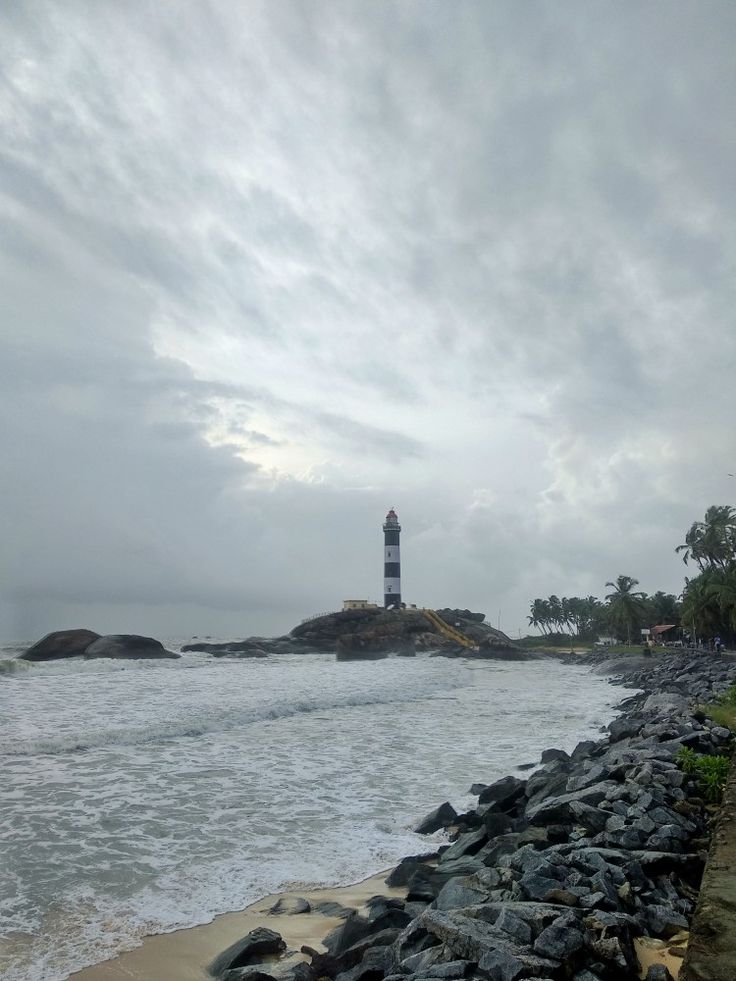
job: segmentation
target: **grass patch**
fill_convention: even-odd
[[[700,706],[701,711],[712,720],[736,733],[736,684],[733,684],[724,692],[719,697],[717,702],[707,704]]]
[[[720,725],[736,733],[736,707],[727,705],[713,704],[708,704],[699,707],[706,716]]]

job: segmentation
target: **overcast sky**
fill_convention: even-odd
[[[709,505],[735,502],[736,474],[734,229],[736,6],[733,2],[593,2],[233,0],[65,0],[0,4],[0,272],[1,634],[10,640],[71,626],[163,636],[278,634],[314,612],[338,609],[344,597],[382,597],[382,518],[392,505],[401,519],[403,592],[408,603],[480,609],[516,637],[534,596],[604,594],[606,580],[632,574],[645,590],[681,591],[686,568],[673,549]]]

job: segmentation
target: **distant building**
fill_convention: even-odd
[[[371,603],[367,600],[363,599],[345,599],[343,602],[343,611],[358,609],[373,609],[377,608],[377,604]]]

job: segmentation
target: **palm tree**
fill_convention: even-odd
[[[639,584],[638,580],[626,575],[618,575],[616,582],[608,582],[604,585],[614,590],[605,597],[608,602],[611,622],[614,627],[626,629],[628,643],[630,644],[632,629],[639,625],[642,617],[644,606],[643,601],[646,594],[640,591],[634,591],[633,587]]]
[[[527,618],[530,625],[541,630],[545,635],[547,632],[543,603],[544,601],[540,599],[536,599],[532,601],[530,608],[530,614]]]
[[[683,627],[702,637],[711,637],[719,631],[721,618],[718,595],[714,590],[719,584],[716,580],[716,574],[714,570],[708,570],[690,581],[686,578],[686,584],[682,596],[681,619]]]
[[[706,595],[715,599],[721,612],[727,619],[729,625],[732,629],[736,629],[736,567],[733,567],[726,572],[711,574],[710,582],[705,585],[705,591]]]
[[[676,547],[676,552],[683,552],[683,561],[687,564],[692,557],[702,572],[709,568],[725,569],[728,565],[736,560],[736,510],[730,506],[712,506],[707,509],[703,522],[694,522],[686,534],[684,543]]]

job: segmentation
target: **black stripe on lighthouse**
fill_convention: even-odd
[[[400,547],[400,533],[401,529],[395,512],[392,508],[387,515],[383,526],[384,534],[384,604],[386,608],[392,607],[401,608]]]

